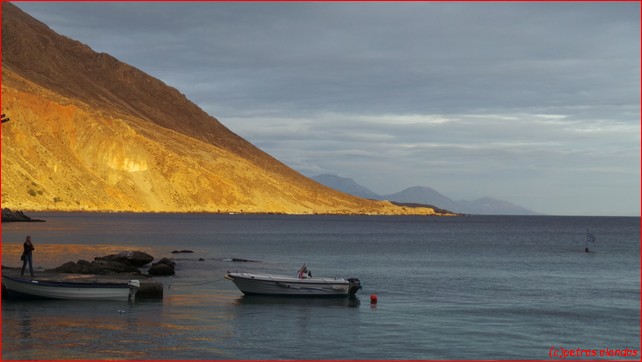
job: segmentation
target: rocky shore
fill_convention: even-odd
[[[126,273],[124,274],[144,275],[140,269],[153,262],[154,257],[142,251],[122,251],[122,252],[99,257],[95,257],[93,261],[79,260],[76,262],[70,261],[57,267],[46,271],[61,273],[107,275]],[[147,271],[147,274],[151,276],[167,276],[175,274],[175,263],[171,260],[167,258],[163,258],[157,262],[152,264]]]
[[[26,215],[21,211],[13,211],[7,208],[2,208],[1,221],[4,222],[44,222],[45,220],[34,219]]]
[[[122,252],[94,258],[91,262],[85,260],[71,261],[54,268],[38,272],[34,280],[69,281],[86,281],[90,282],[99,278],[103,280],[119,280],[140,279],[141,286],[136,295],[137,298],[152,299],[163,299],[163,283],[152,281],[152,276],[166,276],[175,274],[175,264],[171,259],[163,258],[149,266],[146,274],[140,270],[152,262],[154,257],[142,251],[122,251]],[[19,268],[2,267],[3,274],[12,275],[18,275]],[[3,290],[3,298],[7,295]]]

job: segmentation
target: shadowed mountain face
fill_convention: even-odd
[[[309,179],[291,169],[232,132],[173,88],[135,68],[121,62],[109,55],[96,53],[87,46],[58,34],[9,3],[2,3],[2,112],[12,119],[2,125],[2,207],[26,210],[52,210],[214,212],[339,213],[390,214],[433,214],[433,209],[397,207],[388,202],[367,200],[332,190]]]

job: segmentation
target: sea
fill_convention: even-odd
[[[47,220],[42,223],[2,223],[2,266],[20,267],[21,245],[27,235],[32,235],[36,273],[69,262],[130,250],[143,250],[158,259],[166,257],[176,260],[176,276],[154,278],[165,286],[163,299],[128,302],[99,302],[2,300],[2,360],[218,360],[471,360],[640,359],[640,217],[484,216],[434,217],[418,216],[369,216],[75,213],[29,213],[31,217]],[[224,275],[228,270],[294,275],[304,262],[315,276],[360,278],[363,287],[355,299],[339,298],[324,299],[245,296]],[[596,238],[585,253],[587,231]],[[174,254],[174,250],[190,250],[194,253]]]

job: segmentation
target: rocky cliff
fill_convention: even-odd
[[[2,206],[20,210],[195,212],[320,213],[399,214],[435,214],[431,208],[398,207],[388,202],[367,200],[335,191],[305,177],[260,150],[228,129],[215,118],[207,114],[174,88],[106,54],[97,53],[87,46],[58,34],[9,3],[2,3],[2,110],[12,121],[2,124]]]

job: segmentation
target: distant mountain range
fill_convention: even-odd
[[[388,195],[380,195],[361,185],[351,179],[331,174],[324,174],[312,177],[312,179],[324,185],[339,191],[360,197],[378,200],[387,200],[398,203],[430,205],[437,208],[444,209],[454,212],[467,214],[500,215],[537,215],[538,213],[507,201],[486,197],[470,201],[465,200],[459,201],[455,201],[433,189],[429,187],[421,186],[411,187],[396,193]]]

